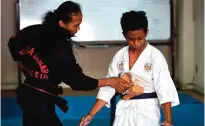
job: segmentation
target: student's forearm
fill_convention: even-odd
[[[172,119],[171,106],[171,102],[167,102],[167,103],[162,104],[163,111],[164,113],[165,121],[166,121],[171,124],[172,124]]]
[[[105,101],[98,99],[97,98],[96,102],[91,110],[89,114],[90,115],[94,117],[98,111],[99,112],[102,108],[102,106],[103,108],[106,103]]]

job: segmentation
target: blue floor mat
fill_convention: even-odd
[[[182,103],[178,106],[173,108],[173,122],[174,126],[204,126],[204,104],[192,97],[186,94],[179,94],[180,103]],[[62,121],[65,126],[67,125],[72,126],[77,126],[81,117],[88,113],[94,103],[96,98],[93,96],[65,96],[67,97],[63,97],[68,101],[68,104],[70,108],[68,112],[66,114],[60,111],[58,107],[56,107],[56,112],[59,117]],[[2,126],[22,126],[21,117],[22,117],[22,113],[20,109],[16,103],[16,98],[1,98],[1,122]],[[110,122],[110,109],[104,107],[95,117],[91,124],[88,126],[109,126]],[[163,121],[163,115],[161,110],[162,118]]]
[[[195,103],[193,104],[198,103],[202,103],[200,101],[196,99],[189,95],[182,93],[179,94],[180,104],[188,104]]]

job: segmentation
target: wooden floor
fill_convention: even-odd
[[[96,96],[98,92],[98,89],[91,91],[86,91],[88,92],[82,91],[74,91],[69,88],[65,88],[64,90],[63,88],[63,96],[83,96],[81,95],[85,96],[94,95]],[[178,93],[184,93],[188,94],[204,103],[204,96],[203,94],[193,90],[180,90],[182,91],[178,91]],[[1,97],[15,97],[16,95],[14,90],[2,90],[1,93]]]

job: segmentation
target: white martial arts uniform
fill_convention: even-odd
[[[179,100],[177,91],[171,78],[167,63],[164,57],[160,51],[148,43],[148,44],[130,70],[129,69],[129,46],[127,46],[118,51],[113,58],[112,62],[110,64],[108,73],[106,77],[118,77],[123,72],[128,72],[134,77],[140,78],[141,83],[144,87],[144,93],[156,92],[158,98],[144,99],[125,100],[121,100],[117,103],[115,117],[114,126],[160,126],[160,105],[167,102],[171,102],[171,107],[175,106],[179,104]],[[113,97],[115,93],[115,89],[108,86],[104,87],[101,87],[98,93],[97,98],[103,100],[107,102],[106,106],[110,108],[110,101],[112,97]]]

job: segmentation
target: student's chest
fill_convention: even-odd
[[[150,83],[152,82],[153,78],[153,62],[149,55],[147,54],[143,54],[141,55],[133,58],[128,56],[129,55],[120,57],[118,63],[116,64],[119,71],[119,75],[120,73],[124,73],[127,72],[132,73],[132,74],[144,79],[144,80],[149,82]]]

